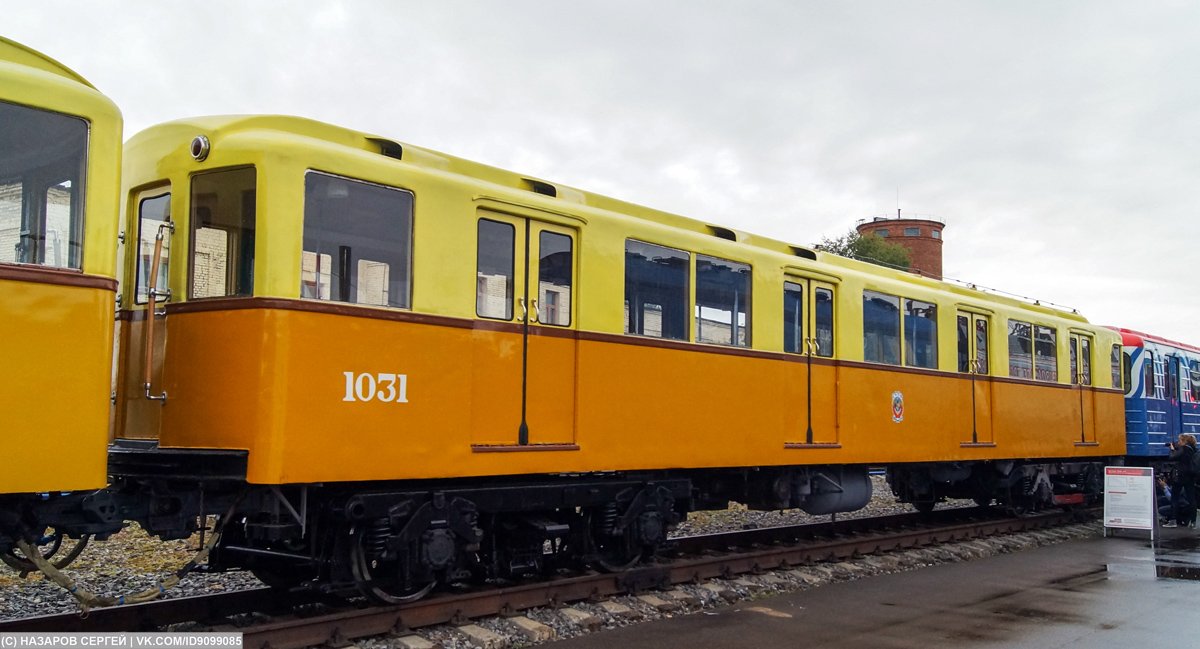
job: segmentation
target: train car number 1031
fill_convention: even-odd
[[[377,400],[384,402],[407,403],[407,376],[403,374],[381,373],[373,375],[368,373],[357,374],[353,372],[344,372],[345,380],[345,393],[343,401],[348,402]]]

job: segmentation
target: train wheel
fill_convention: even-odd
[[[936,502],[932,501],[914,501],[912,504],[919,513],[928,514],[932,512],[936,506]]]
[[[609,534],[611,512],[604,510],[588,512],[586,519],[586,528],[590,536],[589,541],[590,550],[588,562],[595,568],[610,573],[627,571],[640,562],[643,556],[643,548],[635,543],[629,534],[615,535]]]
[[[368,537],[358,525],[350,530],[350,569],[359,592],[365,597],[375,602],[385,604],[402,604],[418,600],[428,594],[436,584],[436,580],[407,586],[398,583],[399,571],[394,569],[388,574],[387,566],[396,566],[391,562],[381,563],[369,556],[364,547],[363,540]]]

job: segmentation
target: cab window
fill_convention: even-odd
[[[192,299],[231,296],[249,296],[253,294],[256,210],[256,172],[254,168],[239,168],[199,174],[193,177],[191,187],[191,265],[189,294]]]
[[[0,101],[0,263],[35,264],[60,268],[81,269],[88,136],[89,126],[84,119]]]

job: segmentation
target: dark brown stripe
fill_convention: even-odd
[[[616,334],[586,331],[582,331],[577,333],[580,340],[642,346],[683,351],[730,355],[753,358],[779,360],[793,360],[797,362],[803,362],[803,356],[755,350],[735,347],[729,347],[624,334]],[[817,357],[813,357],[814,364],[820,364]],[[829,364],[829,360],[821,359],[824,363]]]
[[[996,443],[980,442],[962,442],[959,447],[966,448],[992,448],[996,447]]]
[[[117,279],[94,275],[88,275],[74,270],[25,265],[0,264],[0,280],[7,280],[106,290],[116,293],[118,286]]]
[[[470,446],[473,453],[494,453],[517,452],[558,451],[577,451],[581,448],[576,444],[539,444],[517,445],[476,445],[474,444]]]
[[[282,298],[246,297],[226,297],[203,299],[165,305],[168,314],[251,309],[276,309],[316,313],[518,334],[523,333],[524,325],[519,322],[442,316],[336,302]],[[577,330],[547,325],[534,324],[529,326],[531,335],[685,351],[800,363],[807,362],[804,355],[664,339],[633,335]],[[957,372],[837,359],[813,356],[812,365],[833,366],[969,380],[971,375]],[[1077,386],[976,374],[975,380],[981,382],[991,381],[1034,386],[1071,389]],[[144,309],[136,311],[121,311],[117,318],[125,320],[144,320]],[[1088,387],[1091,391],[1123,393],[1120,389]]]
[[[784,443],[784,449],[838,449],[842,448],[842,445],[838,443]]]

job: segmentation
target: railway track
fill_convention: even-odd
[[[1016,518],[976,509],[949,509],[928,515],[908,514],[693,536],[678,538],[655,563],[620,573],[587,573],[505,587],[485,587],[437,594],[406,605],[366,607],[347,603],[297,616],[296,607],[320,600],[315,594],[279,592],[264,588],[205,596],[172,599],[94,611],[85,617],[75,614],[48,615],[0,622],[0,632],[61,631],[126,631],[151,630],[182,622],[220,620],[233,615],[256,613],[268,621],[237,628],[221,622],[213,630],[240,630],[246,648],[294,649],[324,644],[341,647],[356,638],[386,634],[402,634],[411,629],[446,623],[461,624],[478,617],[510,614],[536,607],[558,607],[573,602],[665,589],[675,585],[797,567],[815,562],[843,560],[863,555],[1054,527],[1091,519],[1094,510],[1055,512]]]

